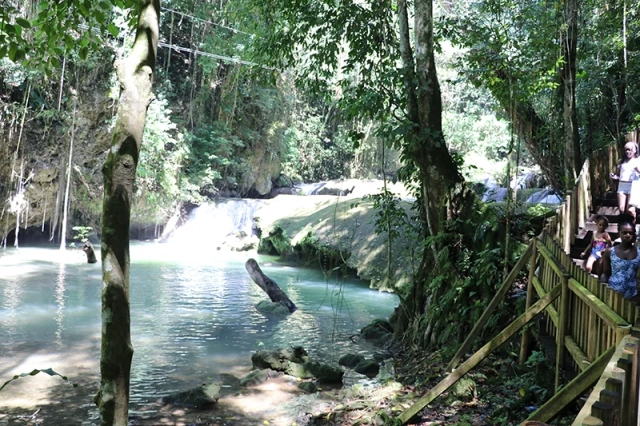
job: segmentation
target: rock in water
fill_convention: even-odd
[[[204,384],[195,388],[185,391],[172,394],[161,399],[162,404],[169,404],[182,405],[197,408],[203,408],[217,402],[220,396],[220,386],[215,384],[210,384],[208,385]]]

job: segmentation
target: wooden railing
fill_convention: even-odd
[[[640,380],[640,359],[637,334],[630,335],[638,317],[636,304],[630,302],[575,264],[570,257],[571,247],[575,242],[576,235],[583,229],[593,209],[593,200],[604,199],[606,191],[610,190],[612,182],[607,175],[616,169],[618,150],[613,146],[594,154],[585,164],[573,190],[567,193],[565,201],[558,209],[556,216],[549,221],[546,230],[537,238],[538,252],[542,255],[535,274],[531,275],[529,290],[534,289],[538,297],[544,297],[557,286],[562,286],[561,296],[545,309],[546,331],[556,339],[557,350],[556,365],[556,395],[542,407],[530,416],[528,420],[547,421],[562,408],[582,394],[597,380],[586,403],[573,423],[574,426],[593,425],[620,426],[638,425],[638,384]],[[576,378],[561,388],[560,371],[569,367],[579,373]],[[571,365],[563,365],[564,360],[570,360]]]
[[[578,426],[629,426],[638,424],[638,391],[640,359],[640,352],[639,348],[640,340],[636,337],[627,334],[617,347],[600,378],[579,414],[571,425]]]
[[[555,395],[530,416],[524,424],[544,424],[575,400],[590,391],[590,396],[574,422],[574,426],[600,425],[605,426],[638,426],[638,406],[640,375],[639,327],[637,332],[631,333],[638,317],[636,305],[623,297],[576,265],[570,255],[577,234],[584,229],[592,213],[594,200],[603,199],[611,184],[608,174],[614,170],[618,158],[617,149],[611,147],[594,154],[584,165],[573,189],[566,194],[564,203],[559,207],[555,216],[548,220],[545,230],[533,240],[504,282],[447,368],[450,373],[439,383],[399,416],[404,423],[444,392],[497,348],[542,313],[544,330],[555,339],[556,350],[555,371]],[[528,264],[529,272],[525,312],[480,349],[458,366],[494,311],[513,285],[513,281]],[[530,329],[522,334],[521,363],[526,360],[530,339]],[[564,372],[572,370],[578,375],[566,384]]]

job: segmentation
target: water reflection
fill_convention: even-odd
[[[62,332],[64,328],[64,324],[63,323],[64,319],[65,297],[66,270],[66,266],[64,263],[60,263],[59,268],[55,293],[55,299],[57,304],[57,308],[55,316],[55,321],[57,325],[56,332],[56,342],[57,346],[62,346]]]
[[[267,318],[253,307],[268,296],[251,281],[244,267],[248,255],[201,251],[190,257],[186,251],[177,252],[168,246],[147,243],[131,245],[131,336],[134,349],[131,383],[131,409],[136,409],[170,391],[185,389],[234,370],[239,366],[250,367],[251,352],[263,348],[269,349],[291,345],[302,345],[314,356],[331,362],[348,350],[359,350],[348,337],[374,318],[389,316],[397,302],[395,296],[375,292],[356,282],[328,282],[321,273],[308,269],[262,265],[263,271],[282,286],[300,310],[282,319]],[[23,251],[0,256],[0,267],[4,273],[0,280],[0,331],[3,341],[0,350],[3,359],[16,359],[34,352],[59,354],[60,358],[83,351],[94,363],[92,381],[97,377],[100,348],[100,294],[102,285],[99,265],[88,265],[83,257],[58,258],[48,249],[31,249],[27,257]],[[77,365],[57,366],[64,374],[77,381]]]

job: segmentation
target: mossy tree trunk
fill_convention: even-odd
[[[580,171],[581,165],[580,144],[576,103],[576,69],[578,34],[578,0],[564,0],[564,7],[563,11],[564,23],[561,35],[562,47],[564,62],[562,66],[561,75],[563,90],[563,119],[564,141],[565,173],[565,190],[572,189]]]
[[[147,109],[153,98],[152,89],[153,72],[155,64],[159,28],[160,0],[138,0],[139,16],[135,40],[130,54],[125,59],[114,62],[121,90],[112,144],[103,170],[104,180],[104,194],[102,224],[102,244],[101,249],[103,282],[102,299],[102,341],[100,366],[101,374],[100,387],[95,399],[100,411],[100,424],[126,426],[128,421],[129,381],[133,350],[130,335],[129,279],[129,229],[133,184],[137,166]]]
[[[446,145],[442,131],[442,103],[440,87],[435,66],[433,32],[433,0],[415,0],[414,5],[414,47],[412,48],[406,0],[398,0],[398,12],[400,31],[400,50],[403,63],[404,85],[407,102],[407,114],[409,121],[409,130],[405,135],[404,154],[415,164],[421,187],[421,217],[423,221],[424,238],[436,235],[444,218],[445,204],[450,194],[463,179]],[[431,298],[426,286],[437,267],[437,257],[438,247],[430,246],[425,248],[420,266],[410,295],[405,306],[396,333],[403,333],[411,322],[427,312],[427,301]]]

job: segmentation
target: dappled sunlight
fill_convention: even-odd
[[[250,372],[252,352],[300,344],[307,349],[312,359],[333,362],[345,351],[360,351],[359,343],[348,338],[374,318],[389,315],[398,300],[393,295],[371,291],[358,281],[331,279],[316,269],[284,266],[276,262],[263,264],[264,272],[282,286],[299,308],[294,314],[276,318],[266,316],[255,309],[255,304],[269,297],[249,278],[244,266],[248,253],[226,253],[201,250],[202,256],[191,257],[169,245],[153,243],[132,243],[131,248],[131,338],[134,349],[130,401],[134,424],[178,424],[193,414],[193,410],[184,413],[160,407],[156,402],[163,396],[208,382],[220,383],[223,399],[231,401],[226,409],[207,411],[203,419],[219,422],[227,421],[235,425],[255,425],[267,420],[274,426],[278,415],[267,418],[260,411],[273,409],[265,400],[270,397],[273,405],[299,394],[296,381],[280,383],[271,378],[261,389],[239,389],[239,380]],[[41,408],[39,420],[47,424],[71,424],[57,421],[67,415],[86,420],[95,414],[95,407],[91,400],[98,385],[101,330],[101,273],[99,265],[89,265],[82,257],[76,263],[41,261],[59,258],[57,249],[38,249],[31,252],[35,258],[24,257],[22,248],[15,258],[3,254],[0,267],[11,265],[32,272],[7,279],[0,277],[0,327],[3,341],[0,347],[0,385],[17,374],[28,373],[34,369],[52,369],[80,386],[76,389],[59,377],[41,373],[10,382],[0,398],[0,413],[28,415]],[[167,418],[163,423],[158,423],[158,417]]]
[[[297,387],[297,382],[287,378],[284,376],[271,378],[264,383],[260,385],[246,389],[237,394],[221,398],[218,403],[223,410],[228,409],[242,413],[246,416],[258,416],[254,419],[261,423],[264,419],[268,421],[273,425],[291,425],[295,417],[288,413],[282,410],[284,404],[290,401],[302,392]]]
[[[21,408],[26,410],[59,401],[61,397],[61,391],[65,393],[75,391],[71,383],[77,383],[81,379],[85,382],[90,378],[94,381],[98,381],[99,361],[93,348],[86,346],[77,350],[70,350],[63,353],[34,353],[22,359],[3,374],[0,380],[0,385],[17,375],[31,372],[36,369],[40,370],[50,368],[57,373],[68,378],[69,383],[57,375],[52,376],[41,372],[33,376],[25,376],[11,382],[3,389],[0,401],[0,410],[16,408]],[[0,358],[2,363],[11,361]]]

